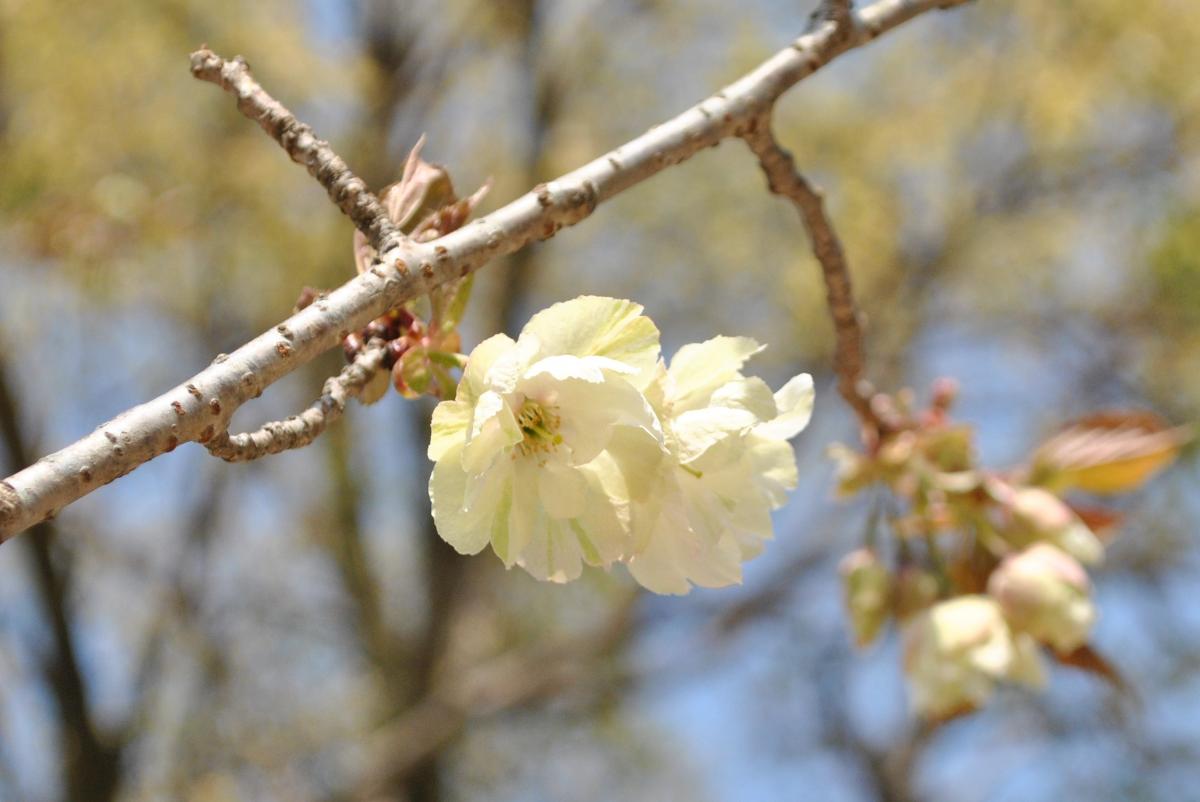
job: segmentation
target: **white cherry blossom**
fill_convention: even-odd
[[[606,566],[625,555],[629,547],[628,517],[617,489],[626,485],[622,472],[632,459],[661,459],[663,437],[659,423],[642,390],[652,377],[659,350],[658,331],[636,303],[608,298],[584,297],[555,305],[533,317],[516,340],[500,334],[483,341],[470,355],[455,399],[438,404],[433,416],[429,457],[436,462],[430,483],[430,497],[438,533],[460,553],[475,554],[489,544],[507,566],[519,565],[539,579],[563,582],[579,577],[583,563]],[[626,441],[651,444],[632,451],[621,448]],[[613,436],[627,430],[637,438]]]
[[[740,373],[745,361],[763,348],[747,337],[721,337],[680,348],[668,368],[661,365],[646,393],[661,421],[671,458],[654,463],[656,470],[643,470],[638,485],[627,491],[635,548],[627,564],[638,583],[658,593],[686,594],[693,584],[714,588],[741,582],[742,562],[759,554],[773,532],[770,511],[782,505],[797,482],[795,458],[789,439],[805,428],[811,415],[813,396],[811,376],[799,374],[773,394],[763,380]]]

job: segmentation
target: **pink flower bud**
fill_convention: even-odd
[[[1052,543],[1083,563],[1092,564],[1100,562],[1103,557],[1103,545],[1094,534],[1062,500],[1050,492],[1038,487],[1022,487],[1014,490],[1008,502],[1012,518],[1012,532],[1019,546],[1036,540]]]
[[[1086,572],[1079,562],[1061,549],[1048,543],[1037,543],[1023,551],[1005,558],[989,579],[988,592],[1000,605],[1013,628],[1028,633],[1063,654],[1073,651],[1085,643],[1095,618],[1095,609],[1090,597],[1090,585]]]

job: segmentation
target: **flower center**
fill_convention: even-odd
[[[555,407],[544,406],[531,399],[525,399],[517,415],[517,421],[523,434],[523,441],[516,447],[523,455],[553,452],[564,440],[559,432],[560,418],[555,412]]]

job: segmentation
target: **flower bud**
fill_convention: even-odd
[[[397,338],[387,342],[385,355],[383,363],[384,366],[390,368],[401,358],[408,349],[410,345],[409,340],[402,338]]]
[[[388,339],[390,334],[389,329],[389,325],[385,316],[371,321],[367,325],[364,331],[365,338],[369,340],[375,338]]]
[[[842,577],[844,598],[856,644],[860,647],[864,647],[874,641],[886,622],[890,611],[891,575],[873,550],[862,548],[849,553],[842,559],[839,568]]]
[[[1090,597],[1090,585],[1086,572],[1077,560],[1062,550],[1047,543],[1038,543],[1019,553],[1006,557],[988,580],[988,592],[1000,605],[1013,628],[1028,633],[1063,654],[1070,653],[1085,643],[1095,617],[1095,609]]]
[[[944,412],[949,409],[957,398],[959,391],[959,384],[955,379],[948,377],[941,377],[933,381],[931,405],[934,409]]]
[[[968,595],[939,603],[912,620],[905,630],[904,664],[911,688],[913,705],[921,714],[935,718],[946,718],[975,709],[987,701],[997,681],[1006,680],[1040,687],[1044,679],[1035,644],[1027,634],[1011,632],[998,603],[984,596]]]
[[[1061,499],[1044,489],[1035,487],[1023,487],[1013,491],[1009,504],[1017,534],[1027,540],[1042,540],[1052,543],[1085,564],[1096,564],[1103,559],[1103,545],[1095,535]]]
[[[1040,534],[1050,534],[1060,531],[1070,525],[1074,516],[1067,505],[1051,493],[1043,489],[1034,487],[1019,488],[1014,492],[1011,503],[1013,515],[1022,523]]]
[[[343,339],[343,351],[347,362],[353,362],[363,348],[363,341],[360,335],[356,333],[350,333]]]

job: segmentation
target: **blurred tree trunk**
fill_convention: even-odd
[[[32,528],[24,542],[43,615],[50,624],[52,651],[43,662],[44,673],[58,712],[59,757],[65,797],[70,802],[102,802],[114,798],[119,783],[120,749],[102,741],[91,716],[86,687],[78,662],[72,637],[68,600],[70,593],[68,574],[55,562],[56,526],[49,520]],[[16,469],[31,464],[38,449],[23,439],[21,425],[24,418],[8,367],[3,357],[9,350],[0,348],[0,433],[9,468]],[[0,138],[7,134],[9,97],[0,97]],[[70,554],[62,553],[65,562]]]
[[[119,785],[121,749],[102,738],[91,715],[86,684],[79,665],[72,637],[69,604],[69,573],[55,560],[56,530],[52,522],[44,522],[34,527],[23,541],[30,558],[30,566],[42,613],[49,622],[53,645],[43,664],[45,679],[58,712],[59,759],[65,799],[69,802],[107,802],[115,797]],[[24,441],[21,434],[22,413],[6,365],[0,360],[0,432],[11,467],[29,465],[35,449]]]

